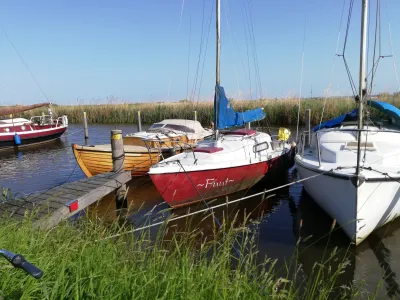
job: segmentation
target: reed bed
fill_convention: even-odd
[[[316,264],[311,274],[305,278],[301,275],[301,265],[293,261],[278,274],[274,261],[258,256],[256,236],[247,227],[239,228],[223,228],[212,241],[201,240],[201,234],[195,231],[175,233],[166,240],[164,228],[160,230],[156,239],[149,239],[149,232],[144,231],[138,235],[125,234],[127,229],[115,223],[107,227],[100,223],[83,219],[74,224],[64,223],[49,231],[34,231],[28,217],[22,225],[10,220],[1,220],[0,225],[0,246],[23,255],[30,261],[43,269],[46,275],[40,280],[33,279],[20,270],[15,270],[5,262],[1,266],[0,296],[6,299],[248,299],[305,299],[352,298],[373,299],[374,296],[363,292],[360,286],[343,287],[336,284],[336,280],[342,273],[347,264],[346,260],[335,262],[336,267],[331,268],[331,262],[335,261],[335,253],[327,257],[326,261]],[[122,235],[113,239],[106,238],[117,233]],[[232,250],[234,246],[239,252],[239,256]]]
[[[132,103],[89,105],[53,106],[55,111],[58,115],[68,115],[70,123],[81,123],[83,119],[83,111],[87,112],[89,123],[101,123],[122,124],[137,123],[137,111],[141,111],[142,124],[151,124],[166,119],[182,118],[183,119],[193,119],[195,109],[197,112],[197,118],[203,125],[209,125],[213,118],[213,101],[203,102],[179,101],[180,102],[160,103]],[[284,99],[264,100],[231,100],[235,110],[239,111],[243,111],[259,107],[263,107],[268,117],[259,122],[257,126],[267,126],[268,124],[281,125],[297,125],[298,99]],[[349,97],[327,99],[323,117],[323,121],[332,118],[350,111],[356,107],[355,101]],[[317,124],[320,122],[325,99],[319,98],[301,99],[300,124],[304,124],[305,109],[311,109],[311,120],[312,124]],[[383,94],[378,96],[378,98],[400,107],[400,95],[394,94]],[[26,113],[25,117],[41,114],[40,109]]]

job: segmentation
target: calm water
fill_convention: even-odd
[[[354,280],[364,280],[370,291],[374,291],[378,284],[382,284],[378,294],[383,298],[392,297],[400,299],[399,280],[396,275],[400,273],[400,219],[378,230],[356,249],[350,246],[348,240],[340,230],[336,229],[330,234],[332,221],[313,201],[304,191],[301,184],[295,184],[274,192],[267,200],[262,201],[260,196],[214,210],[218,220],[226,219],[239,225],[245,218],[257,223],[251,226],[257,234],[260,255],[278,259],[282,265],[285,260],[290,261],[296,252],[304,273],[309,274],[316,262],[326,260],[330,252],[337,246],[339,260],[346,256],[352,262],[338,280],[338,285],[348,284]],[[73,124],[69,127],[67,135],[58,141],[27,149],[20,152],[0,152],[0,187],[10,188],[13,193],[28,193],[47,189],[63,183],[84,178],[84,175],[75,161],[70,143],[84,143],[83,133],[82,126]],[[176,215],[184,215],[189,208],[170,211],[148,178],[142,178],[129,188],[129,204],[133,211],[130,220],[137,226],[164,219],[172,213]],[[208,214],[201,214],[171,223],[167,235],[176,230],[181,231],[187,230],[188,224],[203,228],[204,234],[212,234],[213,223]],[[295,181],[297,177],[296,169],[291,169],[287,177],[274,182],[261,182],[250,190],[228,196],[231,200],[282,184]],[[89,130],[89,144],[109,143],[110,130],[115,129],[115,125],[90,125]],[[90,211],[107,220],[115,218],[115,202],[107,198]],[[117,127],[125,133],[136,131],[136,126],[123,125]],[[202,204],[190,207],[190,211],[205,208]],[[225,197],[209,205],[214,205],[225,202]],[[297,240],[309,237],[296,248]]]

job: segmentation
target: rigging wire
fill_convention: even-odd
[[[305,10],[304,21],[303,36],[302,55],[301,67],[300,82],[299,96],[298,103],[298,112],[297,119],[296,138],[296,142],[298,139],[299,126],[300,114],[300,109],[302,93],[303,79],[304,63],[305,49],[306,29],[307,15]]]
[[[254,28],[252,20],[252,11],[250,5],[250,1],[248,0],[245,4],[245,9],[248,22],[247,23],[247,27],[249,31],[249,36],[251,44],[252,47],[251,47],[253,55],[254,67],[254,74],[256,86],[258,88],[258,92],[259,98],[262,98],[262,87],[260,74],[258,60],[256,45],[254,32]],[[247,2],[247,7],[246,5]]]
[[[335,54],[333,58],[332,68],[331,71],[328,87],[325,92],[325,97],[320,119],[319,128],[320,128],[323,119],[324,113],[326,106],[327,100],[329,97],[329,91],[332,85],[333,74],[334,74],[336,60],[337,56],[336,54],[338,51],[339,44],[340,40],[341,30],[343,22],[344,11],[346,2],[346,0],[343,0],[342,10],[341,15],[339,26],[338,34],[337,37]]]
[[[250,91],[250,99],[252,99],[252,88],[251,71],[249,53],[248,39],[247,28],[247,19],[244,14],[243,10],[242,9],[242,14],[243,18],[246,22],[244,23],[245,31],[246,50],[247,57],[248,75]]]
[[[396,61],[393,48],[392,34],[391,29],[391,25],[387,8],[386,9],[386,13],[388,21],[389,39],[390,39],[391,53],[393,64],[394,69],[398,86],[398,92],[400,92],[400,82],[397,68]]]
[[[198,90],[198,94],[197,101],[201,100],[200,99],[200,93],[202,84],[204,69],[206,58],[207,51],[208,47],[209,36],[210,32],[212,18],[214,10],[214,6],[212,2],[211,6],[211,10],[208,27],[208,31],[207,35],[205,48],[203,60],[201,73],[200,77],[200,81]]]
[[[228,35],[231,43],[233,47],[232,48],[234,49],[232,53],[233,59],[233,67],[235,72],[236,78],[237,87],[240,95],[240,91],[239,78],[238,73],[236,65],[236,48],[239,48],[239,43],[238,43],[236,34],[231,27],[231,18],[229,5],[227,0],[225,0],[225,4],[226,8],[224,11],[226,20],[227,20],[227,26],[229,34]],[[232,38],[232,32],[236,39],[236,47],[233,45]],[[243,69],[244,67],[243,58],[242,60],[241,58],[242,65],[243,63]]]
[[[182,20],[183,13],[185,0],[182,0],[182,4],[181,7],[179,23],[178,28],[176,34],[176,40],[178,36],[180,31]],[[171,71],[170,82],[169,80],[168,95],[168,99],[169,101],[171,87],[172,83],[172,73]],[[174,52],[173,61],[173,65],[175,65],[176,57],[175,50]]]
[[[352,77],[351,72],[349,67],[345,56],[345,52],[347,47],[348,36],[351,22],[353,6],[354,4],[354,0],[350,0],[349,10],[348,15],[346,31],[343,49],[342,54],[338,54],[336,55],[342,57],[345,65],[346,70],[350,83],[350,84],[353,94],[353,95],[356,99],[358,94],[357,92],[357,88]]]
[[[23,58],[6,32],[3,28],[1,29],[7,39],[17,54],[31,76],[40,90],[43,95],[50,104],[51,102],[41,86],[36,78]]]
[[[197,86],[199,71],[201,58],[202,54],[202,50],[204,41],[203,35],[204,31],[204,26],[205,6],[205,1],[203,0],[202,16],[201,33],[201,37],[200,41],[199,52],[196,69],[195,76],[191,93],[189,100],[192,99],[194,100],[196,91],[197,90]]]
[[[191,14],[189,14],[189,45],[187,61],[188,66],[187,69],[187,88],[186,99],[184,100],[189,100],[189,81],[190,67],[190,63],[191,45],[191,32],[192,28],[191,21]]]

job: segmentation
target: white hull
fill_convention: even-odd
[[[346,176],[342,174],[338,176],[338,171],[332,176],[332,171],[303,182],[305,189],[318,204],[323,209],[339,224],[350,239],[358,245],[373,231],[396,218],[400,213],[400,183],[394,180],[389,181],[386,176],[376,177],[377,174],[364,170],[362,174],[368,179],[357,187],[350,179],[353,175]],[[295,157],[296,165],[301,178],[305,178],[320,174],[324,170],[319,170],[305,167],[302,163],[298,156]]]

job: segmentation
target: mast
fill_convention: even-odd
[[[358,102],[359,106],[358,111],[358,129],[361,130],[363,129],[363,107],[364,97],[366,94],[366,86],[367,82],[366,75],[366,64],[367,56],[366,58],[367,44],[367,34],[368,12],[368,0],[362,0],[361,32],[360,53],[360,64],[359,85],[359,89]],[[361,131],[359,131],[358,134],[357,160],[356,175],[359,175],[360,171],[361,146]]]
[[[218,112],[219,96],[220,74],[220,0],[216,0],[216,84],[215,89],[214,110],[214,127],[215,129],[216,139],[218,139],[219,132],[218,127]]]

